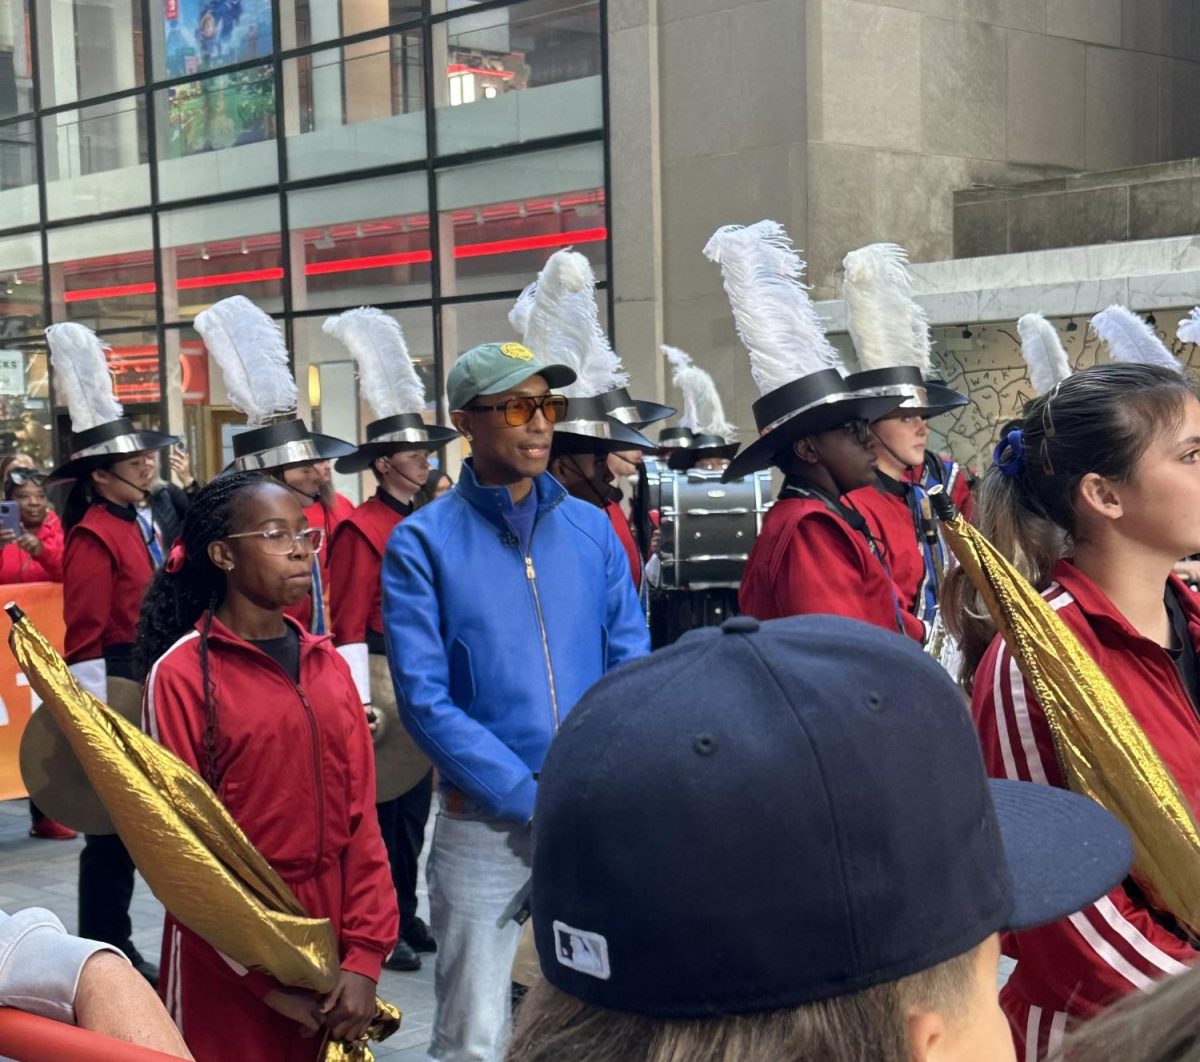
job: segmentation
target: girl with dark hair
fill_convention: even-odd
[[[149,733],[197,771],[211,786],[256,847],[287,882],[311,917],[329,917],[340,945],[341,971],[337,987],[326,996],[284,987],[265,974],[236,967],[168,914],[164,927],[163,962],[168,971],[161,993],[199,1062],[228,1058],[231,1043],[243,1057],[314,1061],[320,1055],[322,1029],[335,1039],[357,1039],[374,1013],[375,985],[398,934],[396,899],[375,813],[374,759],[366,717],[347,666],[328,639],[314,636],[284,614],[309,591],[312,562],[324,544],[323,528],[309,528],[294,493],[261,473],[239,472],[222,476],[200,491],[184,521],[182,534],[145,597],[139,629],[138,653],[153,664],[146,688],[143,721]]]
[[[1174,369],[1144,365],[1106,364],[1075,373],[1029,403],[1017,424],[1009,425],[978,488],[976,519],[981,529],[1043,594],[1110,680],[1177,783],[1194,814],[1200,810],[1200,604],[1171,571],[1180,557],[1200,550],[1200,405],[1192,382]],[[1024,1059],[1040,1058],[1057,1045],[1069,1020],[1090,1016],[1119,996],[1148,987],[1164,975],[1181,972],[1200,956],[1170,912],[1154,908],[1133,879],[1066,920],[1006,937],[1004,950],[1019,962],[1001,997]],[[963,684],[973,692],[972,710],[991,775],[1066,786],[1045,714],[960,569],[948,579],[942,608],[948,630],[963,643]]]
[[[6,529],[0,530],[0,583],[63,582],[62,564],[64,545],[63,527],[59,519],[49,508],[43,484],[44,476],[40,473],[25,469],[12,469],[3,480],[3,500],[18,502],[21,534]]]

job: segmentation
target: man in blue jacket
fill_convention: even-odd
[[[384,633],[401,716],[412,736],[439,769],[440,803],[428,866],[431,920],[439,947],[436,965],[436,1008],[430,1056],[440,1062],[500,1061],[508,1036],[510,971],[520,932],[510,915],[529,876],[532,817],[541,762],[560,723],[586,690],[608,670],[649,651],[647,630],[621,546],[604,511],[571,497],[547,471],[554,423],[567,415],[567,401],[551,389],[571,383],[576,373],[563,365],[542,365],[519,343],[489,343],[460,356],[446,381],[452,421],[473,448],[454,491],[403,521],[390,537],[382,572]]]

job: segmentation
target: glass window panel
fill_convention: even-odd
[[[216,301],[235,294],[245,295],[268,313],[281,313],[284,271],[282,245],[279,232],[278,200],[274,197],[259,197],[197,208],[163,212],[160,217],[164,284],[164,320],[187,320]]]
[[[27,337],[16,342],[4,341],[0,359],[4,371],[0,376],[0,452],[7,453],[17,451],[29,454],[44,470],[54,466],[53,423],[49,401],[48,352],[43,335]]]
[[[148,204],[150,196],[149,171],[145,130],[145,97],[138,96],[53,114],[42,120],[47,189],[47,212],[51,219],[98,213]]]
[[[55,321],[76,320],[94,329],[125,328],[153,323],[155,319],[155,289],[151,223],[149,217],[137,217],[52,230],[48,235],[52,314]]]
[[[269,64],[176,85],[155,93],[156,128],[160,197],[165,201],[239,190],[278,182],[274,69]]]
[[[37,223],[40,219],[37,184],[36,124],[33,120],[10,122],[0,126],[0,220],[4,228]]]
[[[32,65],[29,45],[30,31],[26,0],[10,0],[0,10],[0,118],[31,112],[33,108],[32,91]]]
[[[440,247],[444,258],[441,275],[443,295],[522,289],[556,248],[572,246],[590,259],[599,280],[607,276],[602,153],[599,145],[585,145],[553,152],[542,152],[443,170],[438,176]]]
[[[101,4],[93,0],[37,0],[40,86],[42,106],[54,106],[134,88],[143,84],[143,28],[141,22],[142,6],[139,0],[109,0]],[[162,7],[157,3],[150,6],[152,11]]]
[[[294,193],[289,196],[292,261],[304,265],[293,274],[294,305],[299,309],[327,306],[347,306],[426,298],[431,294],[431,257],[425,174],[404,175]]]
[[[116,397],[130,413],[140,407],[146,407],[156,421],[162,391],[158,342],[154,330],[139,330],[130,332],[107,333],[101,337],[109,347],[106,354]]]
[[[420,32],[386,36],[289,60],[284,65],[284,88],[286,99],[289,177],[299,178],[422,158],[426,153],[422,54]]]
[[[44,289],[41,248],[38,233],[0,239],[0,292],[4,293],[0,305],[0,344],[6,344],[11,338],[39,332],[45,327],[43,300]]]
[[[320,0],[280,0],[283,44],[286,49],[414,21],[421,16],[421,0]]]
[[[599,4],[594,0],[548,3],[544,0],[530,1],[455,18],[434,26],[433,45],[439,72],[436,88],[438,153],[442,155],[603,127]]]
[[[271,0],[156,0],[151,5],[152,16],[150,30],[153,41],[154,72],[156,80],[199,74],[269,55],[273,48],[273,21]]]
[[[306,415],[316,430],[350,441],[359,442],[366,424],[376,418],[371,408],[360,401],[353,358],[345,346],[323,331],[324,316],[296,318],[293,323],[295,361],[302,403],[307,403]],[[427,421],[436,422],[433,401],[435,392],[432,317],[429,307],[386,311],[400,323],[411,357],[425,385],[428,400],[425,415]],[[374,481],[369,471],[361,476],[340,474],[335,471],[335,488],[357,503],[374,493]]]

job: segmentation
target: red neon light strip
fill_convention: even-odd
[[[154,281],[135,284],[77,290],[65,292],[63,298],[65,303],[69,303],[114,297],[120,297],[144,294],[152,294],[157,290]]]
[[[454,249],[453,255],[456,260],[604,241],[607,237],[607,228],[599,227],[571,232],[556,233],[463,245]],[[309,263],[304,268],[305,275],[314,276],[411,264],[424,264],[432,261],[432,253],[426,250],[393,254],[341,259],[327,262]],[[177,290],[187,290],[279,280],[285,275],[281,266],[261,269],[199,276],[178,279]],[[154,293],[154,282],[85,289],[64,293],[66,303]]]
[[[269,268],[183,278],[177,281],[177,290],[184,290],[277,280],[282,279],[285,274],[281,266]]]
[[[448,64],[447,69],[447,75],[470,74],[502,80],[509,80],[515,77],[515,72],[504,70],[494,70],[469,66],[464,64]]]
[[[454,258],[459,259],[485,256],[603,241],[608,235],[605,227],[595,228],[562,233],[552,233],[536,236],[463,245],[454,249]]]
[[[429,249],[417,251],[333,260],[306,264],[303,271],[306,276],[313,276],[414,264],[428,263],[432,261],[432,253]]]

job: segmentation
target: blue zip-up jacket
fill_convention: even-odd
[[[382,570],[382,604],[386,646],[401,718],[413,738],[438,767],[442,777],[495,816],[527,823],[532,816],[537,787],[535,778],[557,727],[585,691],[610,669],[649,652],[648,634],[625,556],[605,511],[574,498],[547,472],[536,478],[537,512],[527,559],[507,519],[513,505],[507,488],[481,486],[466,462],[455,490],[401,522],[389,538]]]

